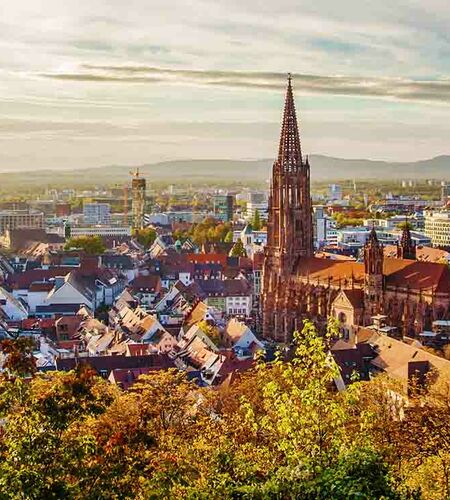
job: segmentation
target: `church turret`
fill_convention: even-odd
[[[374,228],[372,228],[367,242],[364,248],[365,285],[364,288],[364,305],[366,322],[370,322],[370,318],[375,315],[380,314],[382,310],[384,281],[383,272],[383,264],[384,260],[383,247],[378,240],[376,232]]]
[[[409,223],[406,221],[403,229],[401,238],[399,244],[397,244],[397,258],[406,259],[416,260],[416,247],[413,242],[410,231]]]

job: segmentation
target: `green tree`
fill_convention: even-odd
[[[260,214],[258,209],[256,209],[254,215],[252,223],[252,228],[256,231],[262,230],[261,229],[261,221]]]
[[[106,248],[102,239],[100,236],[80,236],[78,237],[73,237],[68,240],[65,245],[65,250],[77,249],[81,249],[85,251],[88,255],[94,255],[101,254],[105,252]]]
[[[0,498],[26,499],[175,498],[224,500],[245,499],[420,499],[446,500],[449,494],[448,468],[450,452],[449,435],[450,392],[448,383],[426,393],[414,390],[410,406],[405,409],[401,385],[382,376],[367,382],[356,382],[343,391],[337,391],[335,381],[341,374],[330,353],[330,344],[337,333],[332,323],[325,334],[319,336],[312,322],[305,322],[302,331],[294,334],[294,346],[286,358],[280,354],[271,362],[258,361],[252,369],[233,376],[233,383],[222,383],[213,390],[199,387],[188,379],[185,372],[173,369],[153,372],[140,378],[128,391],[121,391],[82,365],[72,372],[37,373],[30,379],[0,375]],[[216,361],[231,362],[222,353]]]
[[[36,371],[36,361],[33,355],[33,351],[36,347],[32,338],[26,337],[18,337],[15,339],[6,339],[0,342],[1,351],[6,355],[6,359],[3,364],[3,369],[7,371],[10,375],[15,376],[24,377],[33,375]]]
[[[228,231],[224,239],[224,242],[228,243],[232,243],[233,241],[233,233],[230,229],[230,231]]]
[[[231,256],[234,257],[246,257],[247,255],[245,248],[241,239],[242,238],[239,238],[233,247],[231,251]]]
[[[398,229],[402,230],[407,229],[412,230],[413,228],[412,224],[410,222],[406,221],[399,223],[397,226]]]
[[[203,331],[216,346],[219,347],[222,345],[222,340],[219,329],[218,327],[212,324],[205,320],[198,322],[198,327]]]
[[[148,249],[152,245],[155,240],[157,236],[156,230],[152,228],[146,228],[137,230],[136,231],[134,235],[139,243],[146,249]]]
[[[37,376],[29,382],[18,379],[14,381],[3,381],[0,399],[0,414],[3,420],[0,447],[0,497],[5,498],[25,498],[30,499],[53,498],[75,498],[86,497],[81,491],[88,495],[89,488],[83,489],[83,482],[90,456],[95,448],[95,440],[83,431],[81,423],[88,418],[94,418],[110,404],[115,391],[112,386],[94,376],[91,370],[82,368],[75,372],[67,373],[56,373],[45,377]]]

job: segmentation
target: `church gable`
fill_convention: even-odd
[[[356,289],[358,290],[341,290],[336,297],[332,304],[332,309],[343,309],[350,310],[356,312],[360,312],[363,308],[363,304],[364,296],[362,290]]]
[[[339,293],[333,302],[332,307],[335,308],[344,308],[353,309],[353,305],[352,304],[346,295],[344,291],[340,291]]]

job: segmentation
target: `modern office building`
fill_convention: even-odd
[[[321,205],[314,205],[313,208],[313,226],[314,242],[314,246],[316,249],[322,247],[326,242],[326,229],[327,223],[326,218],[324,212],[324,207]]]
[[[45,213],[31,210],[7,210],[3,211],[0,211],[0,235],[3,235],[7,229],[11,230],[19,228],[44,228],[44,214]]]
[[[441,185],[441,199],[443,204],[446,205],[450,200],[450,183],[443,181]]]
[[[431,239],[433,246],[442,247],[450,247],[450,210],[434,211],[429,211],[424,211],[425,219],[425,234]]]
[[[131,236],[131,228],[127,226],[110,226],[101,225],[97,226],[88,226],[90,227],[72,226],[70,228],[70,237],[90,236],[111,237],[127,237]]]
[[[101,225],[106,225],[110,224],[111,220],[111,211],[109,203],[84,203],[83,208],[84,224]]]
[[[213,196],[213,212],[215,218],[224,222],[228,222],[233,219],[234,201],[234,196],[227,194],[217,194]]]
[[[342,189],[340,185],[336,184],[332,184],[329,186],[329,190],[328,197],[329,195],[329,200],[334,201],[341,201],[342,199]]]

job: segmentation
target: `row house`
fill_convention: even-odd
[[[233,315],[245,317],[250,316],[252,308],[252,287],[247,279],[243,278],[241,279],[219,280],[197,280],[195,283],[204,295],[206,304],[215,308],[221,311],[227,315]]]
[[[134,297],[138,299],[141,305],[149,307],[153,306],[155,302],[159,299],[162,292],[163,285],[160,276],[156,274],[150,274],[146,275],[141,275],[137,277],[130,283],[129,288]]]

